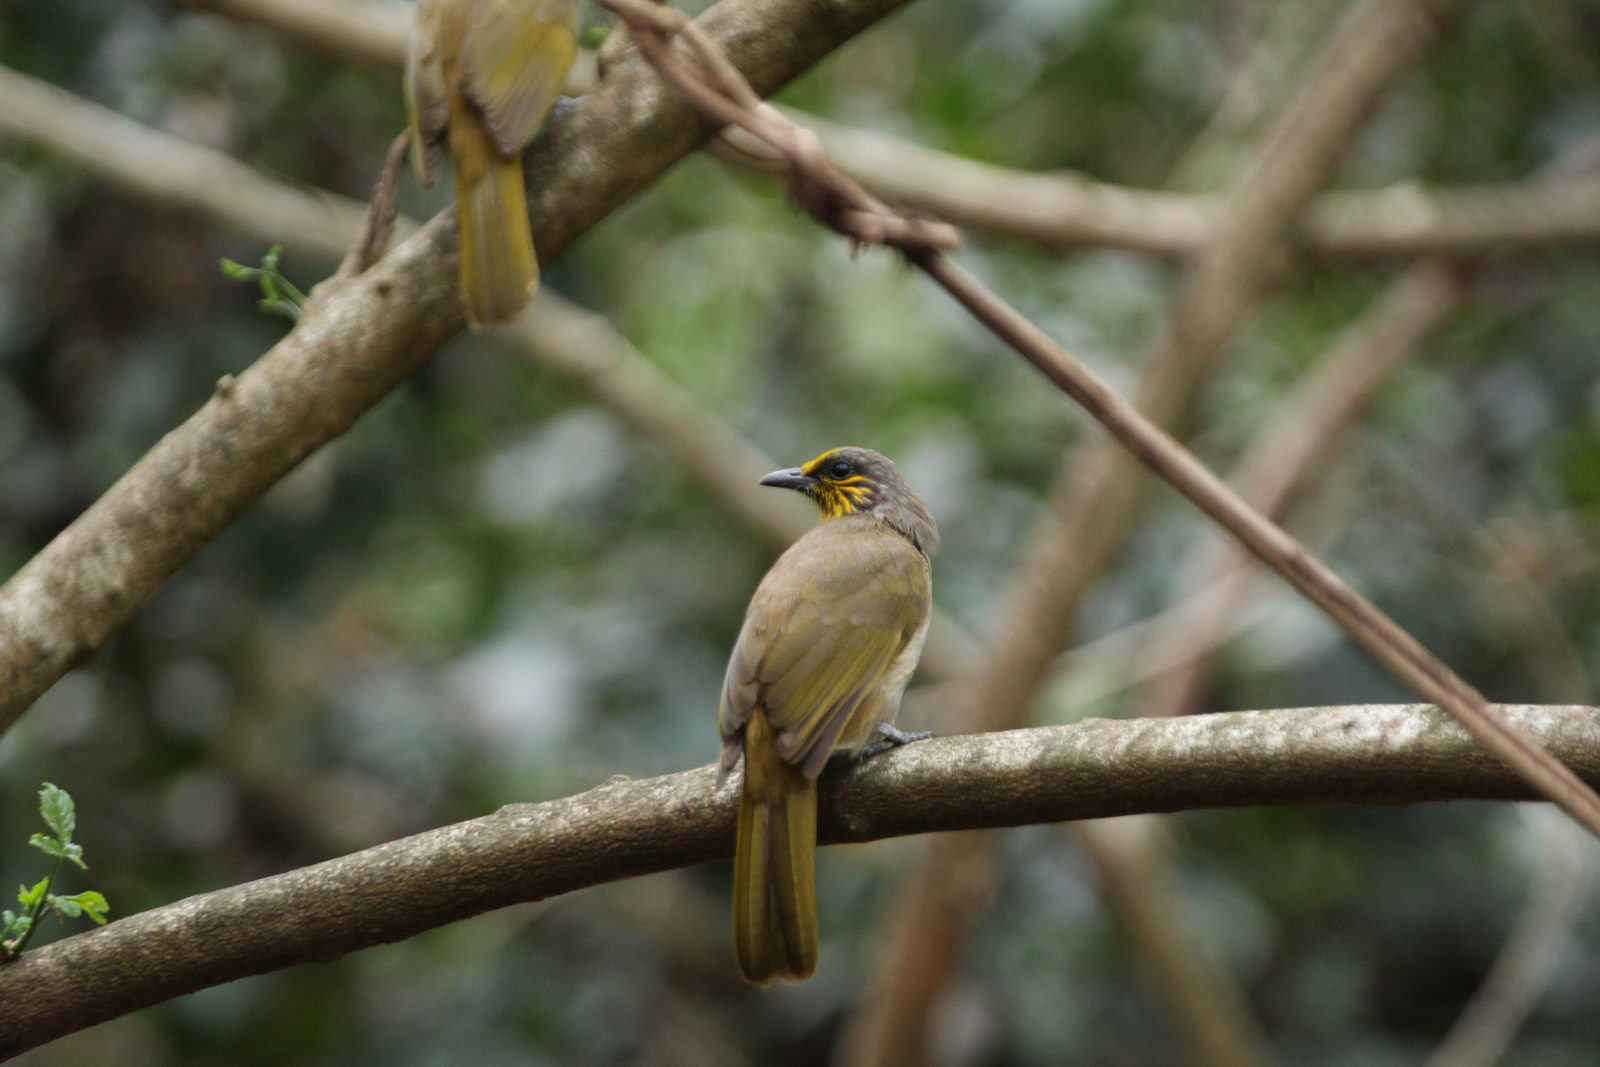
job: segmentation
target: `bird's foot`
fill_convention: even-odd
[[[933,738],[935,734],[931,731],[921,731],[911,732],[903,731],[887,723],[879,723],[876,730],[883,736],[880,740],[864,746],[856,755],[856,761],[861,762],[889,750],[909,743]]]

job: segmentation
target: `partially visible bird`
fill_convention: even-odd
[[[862,447],[834,448],[801,467],[773,472],[760,484],[799,490],[817,505],[824,521],[793,544],[763,578],[752,598],[725,676],[718,719],[722,741],[719,784],[743,757],[744,773],[734,865],[733,927],[738,966],[746,979],[766,986],[778,979],[801,982],[814,972],[820,948],[813,881],[817,810],[816,779],[832,752],[859,752],[881,733],[897,741],[910,739],[891,725],[926,638],[931,606],[930,558],[939,539],[933,518],[888,458]]]
[[[443,149],[447,146],[456,172],[461,286],[468,321],[475,327],[511,318],[525,306],[539,274],[527,212],[521,156],[554,105],[576,54],[580,25],[576,0],[419,0],[408,52],[404,82],[413,164],[422,183],[431,186],[438,177]]]

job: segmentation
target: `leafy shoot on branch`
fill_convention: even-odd
[[[220,267],[225,276],[235,281],[248,282],[254,281],[259,284],[262,295],[257,307],[264,312],[282,315],[293,322],[298,322],[306,296],[277,269],[283,250],[283,245],[274,245],[263,255],[260,267],[249,267],[224,258],[220,262]]]
[[[40,790],[40,814],[52,834],[33,833],[28,843],[53,858],[49,875],[31,887],[22,885],[18,898],[21,911],[0,910],[0,963],[19,956],[42,920],[50,913],[64,919],[86,915],[99,925],[105,925],[108,905],[103,895],[93,889],[65,897],[50,892],[64,860],[86,870],[81,846],[71,841],[76,822],[74,805],[69,793],[46,781]]]

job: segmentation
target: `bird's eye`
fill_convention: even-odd
[[[829,466],[829,474],[836,479],[842,479],[851,475],[854,469],[851,463],[845,460],[836,460]]]

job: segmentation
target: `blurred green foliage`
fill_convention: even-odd
[[[577,389],[487,335],[464,337],[333,446],[314,457],[168,584],[89,665],[60,683],[0,744],[0,826],[27,826],[41,777],[69,787],[103,888],[125,914],[520,801],[561,796],[618,773],[646,776],[707,762],[715,752],[714,706],[725,655],[771,550],[726,517],[706,490]],[[936,599],[979,632],[1062,454],[1091,431],[1063,398],[885,253],[859,255],[798,216],[774,183],[692,158],[548,268],[546,285],[605,314],[651,359],[784,464],[851,442],[894,455],[941,521]],[[398,944],[202,992],[46,1047],[26,1064],[818,1063],[861,995],[910,843],[826,851],[822,859],[823,971],[808,986],[761,993],[738,984],[727,944],[724,870],[696,869],[487,916]],[[1497,619],[1479,530],[1493,529],[1548,597],[1591,675],[1600,653],[1594,526],[1600,511],[1600,272],[1591,249],[1480,265],[1468,306],[1398,376],[1300,508],[1341,570],[1497,700],[1545,700],[1540,668]],[[267,246],[94,183],[40,152],[0,141],[0,574],[18,566],[286,327],[216,269],[220,257],[257,264]],[[1412,809],[1195,813],[1177,819],[1182,883],[1197,923],[1239,976],[1285,1064],[1416,1063],[1435,1045],[1490,963],[1523,900],[1539,853],[1517,809],[1463,804]],[[1277,97],[1341,5],[1182,4],[1169,0],[922,0],[791,87],[783,99],[830,117],[998,163],[1144,185],[1227,183],[1259,123],[1210,126],[1223,89],[1259,33],[1273,43],[1262,94]],[[402,116],[396,78],[310,55],[262,31],[148,2],[0,0],[0,62],[297,183],[364,197]],[[1011,833],[1005,878],[940,1021],[953,1063],[1171,1063],[1178,1039],[1097,895],[1092,868],[1055,829]],[[1600,22],[1588,5],[1482,4],[1388,98],[1344,162],[1340,182],[1478,182],[1520,177],[1600,134]],[[1087,252],[1060,259],[974,234],[962,258],[1054,335],[1125,386],[1172,290],[1172,268],[1127,254]],[[1304,274],[1265,300],[1235,344],[1196,445],[1226,467],[1289,386],[1397,272],[1376,266]],[[1409,699],[1309,611],[1286,602],[1223,650],[1210,709]],[[1508,1063],[1591,1064],[1599,1055],[1600,911],[1591,903]],[[1174,593],[1174,563],[1202,522],[1167,493],[1085,612],[1086,640],[1160,609]],[[1103,690],[1091,703],[1049,703],[1042,718],[1122,713],[1137,702]],[[288,248],[280,266],[302,290],[331,268]],[[29,851],[0,835],[0,879],[26,877]],[[435,211],[449,194],[406,188],[406,210]]]

